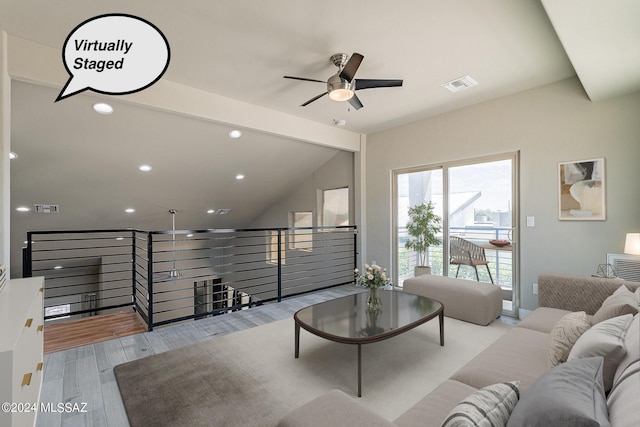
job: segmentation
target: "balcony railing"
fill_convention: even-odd
[[[339,227],[277,228],[273,229],[144,231],[131,229],[29,232],[23,254],[23,276],[45,276],[45,320],[82,317],[121,310],[130,306],[139,313],[150,330],[158,326],[234,311],[304,293],[353,282],[356,259],[356,229],[352,226]]]
[[[504,289],[512,289],[513,285],[513,261],[512,252],[489,248],[485,248],[485,252],[494,281]],[[486,244],[490,239],[503,240],[510,240],[511,227],[499,227],[480,225],[463,227],[454,227],[450,228],[450,234],[461,237],[477,244]],[[404,244],[408,237],[406,230],[401,229],[399,234],[398,245],[399,260],[398,271],[399,282],[402,283],[406,279],[413,277],[413,267],[419,263],[417,253],[405,249]],[[428,248],[428,262],[432,267],[432,274],[443,275],[445,264],[449,262],[449,257],[443,255],[443,245]],[[458,277],[472,280],[476,280],[474,269],[464,267],[460,268]],[[485,268],[478,269],[481,281],[489,282],[490,278]],[[449,276],[455,276],[455,270],[448,267]]]

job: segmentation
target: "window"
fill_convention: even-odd
[[[279,231],[275,230],[272,230],[267,237],[267,250],[266,254],[267,258],[267,263],[278,265],[278,254],[279,250],[278,245],[278,241]],[[281,254],[281,261],[284,266],[285,263],[285,255],[286,253],[284,243],[284,239],[281,239],[281,246],[282,249]]]
[[[322,226],[344,226],[349,225],[349,188],[341,188],[337,189],[323,190],[322,209]]]
[[[313,231],[309,229],[298,229],[301,228],[313,227],[312,212],[304,212],[290,212],[290,225],[293,229],[291,233],[289,248],[292,249],[311,251],[313,244]]]

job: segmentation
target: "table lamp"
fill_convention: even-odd
[[[636,255],[640,255],[640,233],[627,233],[626,236],[624,251],[625,254]]]

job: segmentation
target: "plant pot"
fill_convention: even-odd
[[[431,267],[429,266],[415,266],[414,269],[414,276],[417,277],[421,275],[430,274],[431,274]]]

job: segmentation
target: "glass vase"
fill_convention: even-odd
[[[382,299],[378,292],[378,288],[369,288],[366,304],[367,310],[372,311],[380,311],[382,307]]]

